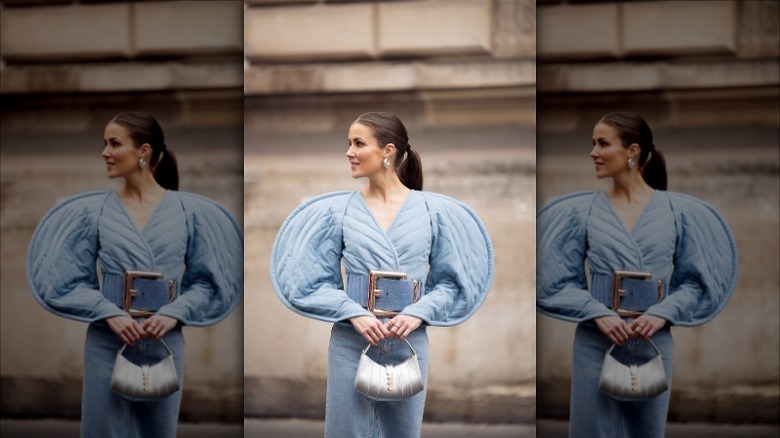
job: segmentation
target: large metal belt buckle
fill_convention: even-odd
[[[382,293],[377,284],[378,279],[383,278],[387,278],[399,280],[404,280],[408,277],[406,273],[385,271],[375,271],[373,270],[369,272],[368,298],[368,302],[367,306],[368,310],[378,317],[383,318],[390,318],[395,316],[400,312],[394,311],[390,311],[376,308],[376,300]],[[414,287],[413,294],[413,301],[417,301],[419,292],[419,280],[413,280]]]
[[[624,278],[641,279],[652,279],[652,274],[643,272],[623,271],[615,271],[613,277],[612,308],[620,317],[639,317],[643,312],[622,309],[620,306],[620,301],[625,294],[625,290],[621,289],[621,283]],[[658,286],[657,299],[660,303],[663,293],[663,284],[661,280],[658,280]]]
[[[138,294],[137,290],[133,288],[133,281],[137,278],[159,280],[163,279],[163,274],[158,272],[138,271],[125,271],[125,283],[124,292],[123,309],[133,317],[147,317],[151,316],[156,312],[147,310],[141,310],[132,308],[132,299]],[[168,303],[173,300],[175,291],[173,280],[169,280],[169,290]]]

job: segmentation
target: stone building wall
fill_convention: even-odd
[[[709,324],[694,328],[674,328],[674,380],[669,418],[678,421],[749,422],[777,423],[780,395],[780,305],[777,298],[780,280],[777,262],[780,251],[778,199],[780,195],[780,1],[564,1],[542,0],[537,2],[538,32],[537,63],[537,160],[538,206],[563,193],[607,188],[607,183],[594,179],[589,152],[592,126],[605,112],[630,109],[644,115],[653,129],[656,147],[664,152],[669,173],[669,190],[691,194],[712,204],[724,214],[734,234],[739,251],[740,273],[735,293],[723,312]],[[537,408],[539,417],[565,417],[568,411],[573,325],[541,316],[537,316]]]
[[[454,328],[430,328],[431,349],[429,389],[425,415],[430,421],[531,422],[535,413],[534,209],[535,201],[535,17],[533,1],[250,1],[245,12],[245,220],[247,240],[247,292],[245,304],[245,407],[247,415],[323,417],[329,324],[308,320],[285,309],[274,294],[268,276],[269,249],[283,220],[302,200],[327,191],[360,188],[366,181],[351,181],[344,155],[348,126],[361,112],[381,110],[395,112],[406,124],[413,147],[422,155],[426,189],[454,196],[473,207],[485,223],[496,250],[496,276],[491,291],[482,308],[468,322]]]
[[[118,184],[106,178],[101,157],[103,128],[110,118],[121,111],[144,110],[156,116],[165,131],[167,143],[178,156],[182,190],[203,194],[225,205],[239,221],[243,220],[242,74],[243,70],[243,2],[22,1],[4,0],[0,4],[0,159],[2,198],[0,237],[2,243],[1,304],[2,352],[0,356],[0,415],[79,417],[85,325],[48,313],[32,299],[24,274],[26,248],[37,222],[57,200],[83,191],[114,189]],[[186,328],[186,374],[181,415],[183,420],[240,422],[243,417],[242,305],[224,321],[208,328]]]

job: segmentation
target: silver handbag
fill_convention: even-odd
[[[646,400],[657,396],[667,390],[668,386],[661,354],[659,349],[653,341],[648,339],[658,355],[641,365],[625,365],[616,360],[611,354],[615,344],[606,352],[599,381],[599,389],[610,396],[619,400]]]
[[[126,343],[117,353],[111,379],[111,389],[123,397],[133,400],[152,400],[164,398],[176,392],[179,388],[178,377],[172,352],[166,343],[160,339],[168,354],[165,358],[154,364],[148,365],[136,365],[121,354],[127,347]]]
[[[358,364],[354,386],[356,391],[373,400],[381,401],[400,400],[411,397],[423,390],[424,386],[422,373],[420,368],[416,351],[408,341],[404,340],[411,350],[412,355],[402,363],[394,365],[381,365],[375,362],[367,356],[367,352],[371,346],[370,344],[363,350]]]

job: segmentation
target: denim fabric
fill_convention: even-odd
[[[276,293],[284,305],[301,315],[329,322],[345,321],[353,317],[371,314],[345,292],[341,267],[349,275],[366,276],[373,270],[407,273],[409,279],[425,280],[418,301],[405,307],[402,313],[422,319],[427,325],[450,326],[463,322],[477,310],[487,295],[492,281],[494,265],[493,249],[483,224],[469,207],[451,198],[428,192],[412,191],[387,230],[378,223],[360,192],[338,192],[322,195],[299,206],[288,218],[278,233],[271,256],[271,277]]]
[[[605,353],[613,344],[592,322],[578,325],[574,338],[570,408],[570,422],[569,437],[577,438],[663,438],[671,390],[666,391],[657,397],[646,401],[619,401],[600,391],[598,385],[601,369]],[[640,339],[632,339],[613,350],[612,355],[622,363],[628,364],[643,363],[657,355],[650,343]],[[668,383],[671,389],[673,340],[668,326],[654,334],[652,338],[661,352]]]
[[[358,362],[361,352],[369,343],[347,323],[335,323],[332,329],[329,347],[325,438],[416,438],[420,437],[426,393],[426,389],[407,400],[374,402],[354,390],[354,381]],[[368,355],[376,362],[382,364],[394,364],[402,362],[408,358],[411,352],[405,342],[395,339],[389,339],[369,349]],[[425,326],[421,326],[407,338],[417,352],[419,362],[427,389],[428,365],[428,339]]]
[[[85,346],[81,422],[81,437],[86,438],[175,438],[182,391],[180,390],[163,399],[154,401],[131,401],[113,392],[110,388],[110,380],[117,351],[122,347],[123,341],[103,323],[89,324]],[[128,346],[123,354],[135,363],[155,363],[166,356],[167,352],[162,344],[155,340],[143,339],[132,346]],[[183,367],[184,341],[180,325],[165,334],[164,339],[173,352],[181,389],[183,382]]]

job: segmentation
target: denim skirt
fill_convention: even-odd
[[[165,334],[163,338],[173,353],[180,385],[180,389],[169,396],[159,400],[149,401],[132,401],[113,392],[110,387],[111,376],[117,352],[125,343],[103,322],[89,324],[87,332],[84,359],[84,373],[81,412],[81,437],[89,438],[175,438],[182,391],[183,378],[184,341],[180,325]],[[151,339],[143,339],[126,348],[123,354],[134,363],[145,364],[155,363],[168,355],[167,351],[159,341]]]
[[[333,325],[329,347],[326,410],[326,438],[418,438],[421,433],[422,422],[426,393],[425,389],[414,396],[400,401],[373,401],[354,390],[354,383],[357,366],[361,353],[368,343],[349,323],[338,322]],[[376,362],[382,364],[396,364],[404,361],[412,354],[406,342],[396,339],[388,339],[369,349],[368,355]],[[428,339],[424,324],[407,337],[417,353],[426,388],[428,372]]]
[[[598,385],[602,366],[606,352],[612,346],[612,342],[592,323],[578,324],[575,334],[573,349],[572,376],[570,407],[570,425],[569,436],[573,438],[663,438],[671,390],[673,342],[668,325],[654,334],[652,338],[661,352],[669,389],[656,397],[645,401],[620,401],[600,391]],[[626,364],[644,363],[657,355],[650,343],[644,340],[631,338],[621,346],[616,346],[611,354],[620,362]]]

